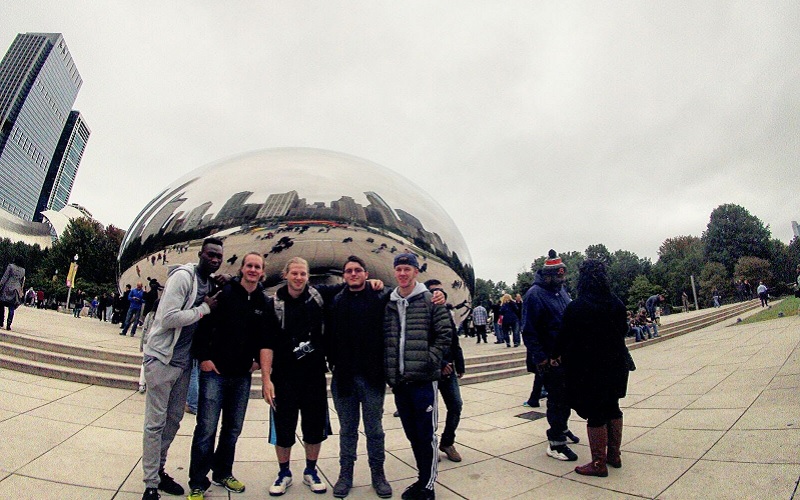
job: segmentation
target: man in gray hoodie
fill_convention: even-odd
[[[402,495],[402,499],[435,499],[434,486],[438,471],[436,451],[438,446],[436,432],[438,421],[438,381],[441,376],[441,362],[451,343],[453,332],[449,313],[444,306],[433,304],[431,294],[424,285],[416,280],[419,270],[417,255],[403,252],[394,258],[395,277],[399,285],[391,293],[384,317],[384,363],[386,378],[394,393],[395,401],[406,437],[410,441],[418,470],[418,480],[406,489]]]
[[[180,266],[170,271],[147,341],[144,346],[144,374],[147,388],[145,406],[142,462],[145,490],[142,500],[155,500],[160,497],[158,489],[172,495],[183,495],[185,490],[164,471],[168,450],[179,428],[184,412],[188,389],[191,367],[191,343],[198,321],[216,307],[216,297],[211,295],[213,284],[212,274],[219,269],[223,256],[222,240],[207,237],[198,253],[200,263]]]

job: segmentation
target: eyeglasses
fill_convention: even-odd
[[[348,269],[344,270],[344,274],[360,274],[365,272],[364,269],[358,268],[350,268],[352,269]]]

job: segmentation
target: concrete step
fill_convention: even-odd
[[[722,309],[685,321],[673,323],[663,328],[659,328],[659,337],[642,341],[637,343],[633,338],[625,339],[629,349],[636,349],[653,343],[662,342],[670,338],[686,334],[726,320],[740,315],[758,308],[760,305],[759,301],[747,301],[730,308]]]
[[[0,340],[3,344],[24,346],[63,354],[87,358],[91,358],[113,362],[133,364],[141,364],[141,354],[111,350],[98,347],[90,347],[67,344],[35,336],[27,335],[12,331],[4,330],[0,332]]]
[[[137,364],[103,360],[91,357],[53,352],[38,348],[19,345],[12,345],[0,343],[0,354],[9,357],[13,357],[21,361],[27,360],[50,366],[57,366],[66,369],[80,369],[112,375],[120,375],[134,377],[138,380],[142,359],[139,355]]]
[[[134,390],[138,388],[138,376],[141,363],[141,354],[118,351],[89,346],[77,346],[16,332],[2,331],[0,335],[0,365],[8,369],[72,381]],[[524,347],[518,347],[493,353],[468,356],[465,360],[467,372],[460,382],[465,385],[527,374]],[[732,318],[759,307],[759,301],[754,300],[684,319],[670,322],[659,328],[660,337],[638,343],[629,338],[629,348],[634,349],[677,336]],[[255,372],[250,397],[261,398],[261,383],[260,374]],[[463,343],[473,339],[462,338]]]
[[[134,377],[117,374],[112,374],[84,369],[54,365],[0,354],[0,366],[7,369],[41,376],[82,383],[116,388],[136,390],[138,386],[138,374]]]

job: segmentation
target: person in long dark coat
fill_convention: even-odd
[[[602,262],[590,259],[581,264],[577,287],[578,297],[568,305],[564,314],[561,333],[558,338],[557,347],[566,375],[566,389],[568,403],[581,417],[587,419],[587,430],[592,458],[591,462],[575,469],[578,474],[604,477],[608,475],[607,465],[617,468],[621,467],[620,447],[622,434],[622,412],[619,406],[619,399],[625,396],[629,372],[625,339],[628,328],[625,305],[611,292],[605,266]]]
[[[13,262],[8,264],[0,280],[0,328],[5,319],[5,310],[8,306],[8,315],[6,323],[6,329],[11,331],[11,326],[13,321],[15,310],[22,301],[25,278],[25,269],[22,264],[21,259],[15,257]]]

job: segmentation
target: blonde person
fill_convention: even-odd
[[[510,294],[504,294],[501,299],[500,313],[502,318],[503,337],[508,348],[511,347],[511,340],[513,335],[514,347],[518,347],[520,344],[519,330],[516,328],[519,322],[518,311],[516,303]]]
[[[327,486],[319,476],[316,466],[323,441],[327,439],[329,426],[327,401],[326,362],[323,350],[323,300],[318,291],[308,285],[309,269],[307,261],[298,256],[288,261],[283,270],[283,277],[286,281],[268,301],[265,314],[269,327],[268,345],[260,353],[263,397],[270,407],[270,444],[274,444],[279,467],[278,475],[268,491],[271,496],[281,496],[292,483],[290,460],[299,415],[306,461],[302,481],[315,493],[321,494],[327,492]]]

